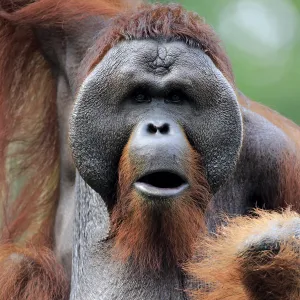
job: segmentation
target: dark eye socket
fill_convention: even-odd
[[[131,93],[130,92],[130,97],[134,102],[139,103],[149,103],[152,101],[152,97],[151,93],[149,89],[144,87],[140,87],[136,89]],[[188,97],[185,93],[180,90],[175,89],[171,91],[166,93],[164,98],[165,103],[181,104],[182,103],[188,99]]]
[[[136,90],[133,95],[133,100],[138,103],[146,103],[151,102],[151,98],[148,91],[145,89],[141,88],[137,90]]]
[[[179,104],[186,100],[187,97],[186,96],[183,92],[179,91],[173,91],[167,95],[165,101],[166,103],[170,103]]]
[[[174,103],[178,103],[182,101],[182,97],[178,94],[174,94],[172,95],[170,100]]]
[[[147,100],[147,96],[144,94],[140,93],[136,95],[135,96],[135,101],[138,102],[146,102]]]

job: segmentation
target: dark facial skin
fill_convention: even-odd
[[[110,210],[114,207],[119,161],[124,147],[128,143],[129,155],[138,170],[133,188],[141,195],[141,199],[157,201],[174,200],[188,188],[190,183],[185,166],[189,147],[193,147],[200,155],[203,161],[204,170],[213,192],[217,191],[234,170],[239,154],[242,142],[242,118],[234,91],[225,78],[212,62],[208,56],[198,49],[191,48],[181,42],[168,42],[149,40],[123,42],[111,49],[100,63],[86,79],[80,89],[71,114],[69,135],[75,164],[81,176],[97,193],[93,191],[86,185],[80,185],[76,200],[74,248],[73,259],[72,299],[111,299],[117,295],[121,299],[181,299],[184,295],[183,273],[174,265],[159,276],[150,276],[147,271],[143,276],[137,274],[134,267],[111,258],[111,240],[103,241],[103,233],[108,234],[106,222],[99,209],[101,199],[98,192]],[[161,172],[172,175],[181,180],[176,186],[168,186],[158,187],[150,181],[142,181],[145,175]],[[105,278],[113,280],[114,289],[109,288],[110,284]],[[118,285],[116,281],[127,281],[128,285]],[[131,281],[128,277],[138,276],[139,280]],[[82,192],[85,188],[90,192]],[[90,222],[95,226],[89,227]]]
[[[0,105],[13,122],[0,122],[1,150],[3,170],[0,174],[4,199],[13,194],[13,178],[28,174],[28,183],[13,202],[4,200],[3,242],[0,248],[0,298],[70,300],[158,300],[162,299],[183,300],[193,298],[189,291],[196,291],[200,299],[299,299],[299,215],[288,211],[282,214],[268,212],[273,209],[284,209],[289,205],[299,213],[300,186],[299,128],[278,114],[242,95],[235,86],[230,64],[213,31],[202,19],[176,5],[147,4],[142,1],[34,1],[0,0],[0,36],[2,57],[0,61],[3,79],[0,83]],[[16,143],[20,174],[5,167],[11,163],[10,147]],[[42,163],[40,178],[36,178],[38,165]],[[58,165],[60,169],[59,187],[56,186]],[[46,239],[53,228],[53,239]],[[59,134],[59,154],[57,147],[57,134]],[[56,115],[53,102],[57,98]],[[33,244],[28,241],[33,233]],[[33,132],[22,130],[31,127]],[[39,109],[35,111],[35,100]],[[35,117],[28,116],[33,111]]]
[[[184,134],[202,157],[209,182],[215,192],[233,170],[240,150],[242,134],[241,116],[234,91],[221,73],[201,50],[187,47],[183,42],[172,42],[168,43],[149,40],[124,42],[114,47],[88,77],[81,88],[74,106],[70,128],[71,145],[76,166],[87,183],[100,194],[108,204],[112,201],[116,180],[116,172],[121,153],[133,130],[138,136],[135,143],[141,143],[138,155],[145,165],[142,169],[142,174],[152,171],[151,168],[158,170],[167,164],[166,168],[170,168],[172,164],[169,160],[177,143],[184,143]],[[179,136],[168,141],[170,134],[164,134],[163,145],[155,146],[155,139],[146,137],[140,128],[158,124],[167,126],[171,132],[175,132]],[[156,151],[160,153],[149,160],[145,157]],[[174,167],[182,170],[182,166]],[[159,164],[153,168],[153,163]]]
[[[263,193],[269,194],[272,199],[273,184],[260,181],[265,177],[264,172],[276,172],[278,157],[286,139],[280,130],[256,114],[239,107],[235,94],[229,83],[208,57],[201,50],[188,47],[185,43],[148,40],[123,42],[111,49],[86,79],[81,87],[74,104],[65,100],[66,93],[71,100],[76,90],[68,94],[63,78],[59,78],[58,108],[61,112],[60,120],[62,153],[69,154],[67,132],[68,126],[74,162],[79,173],[75,175],[73,165],[69,159],[62,161],[61,195],[56,220],[56,253],[70,275],[72,265],[72,300],[121,299],[187,299],[184,290],[189,284],[180,268],[174,266],[159,275],[145,272],[142,276],[133,266],[114,259],[111,255],[113,244],[109,236],[109,213],[115,205],[119,159],[127,143],[129,154],[139,170],[134,187],[146,201],[150,194],[154,201],[167,198],[174,202],[183,189],[189,189],[189,178],[186,179],[185,154],[189,146],[193,147],[203,159],[204,170],[214,196],[206,211],[206,221],[209,229],[214,230],[221,212],[233,214],[243,214],[258,201],[264,204]],[[172,172],[183,180],[176,188],[168,191],[141,185],[140,178],[154,171]],[[65,122],[67,113],[70,117],[70,126]],[[74,230],[73,241],[69,238]],[[72,248],[74,257],[71,263]]]

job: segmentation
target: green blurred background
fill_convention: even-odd
[[[252,99],[265,104],[296,122],[300,125],[300,0],[175,0],[171,2],[178,2],[188,9],[198,12],[215,30],[221,38],[231,60],[238,87],[245,94]]]

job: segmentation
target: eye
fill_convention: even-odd
[[[146,103],[151,102],[151,98],[149,94],[146,90],[142,89],[140,89],[136,91],[133,96],[134,101],[138,103]]]
[[[166,103],[170,103],[179,104],[183,102],[186,98],[186,97],[182,92],[178,91],[174,91],[167,95],[166,99],[165,100]]]
[[[179,94],[174,94],[172,95],[170,100],[172,101],[170,102],[177,103],[178,103],[182,101],[182,100]]]
[[[144,94],[140,93],[135,96],[135,101],[141,103],[142,102],[146,102],[147,100],[147,96]]]

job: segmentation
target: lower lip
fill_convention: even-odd
[[[166,198],[172,198],[177,197],[185,191],[189,186],[187,183],[175,188],[159,188],[146,183],[141,182],[137,182],[133,184],[137,191],[149,197]]]

